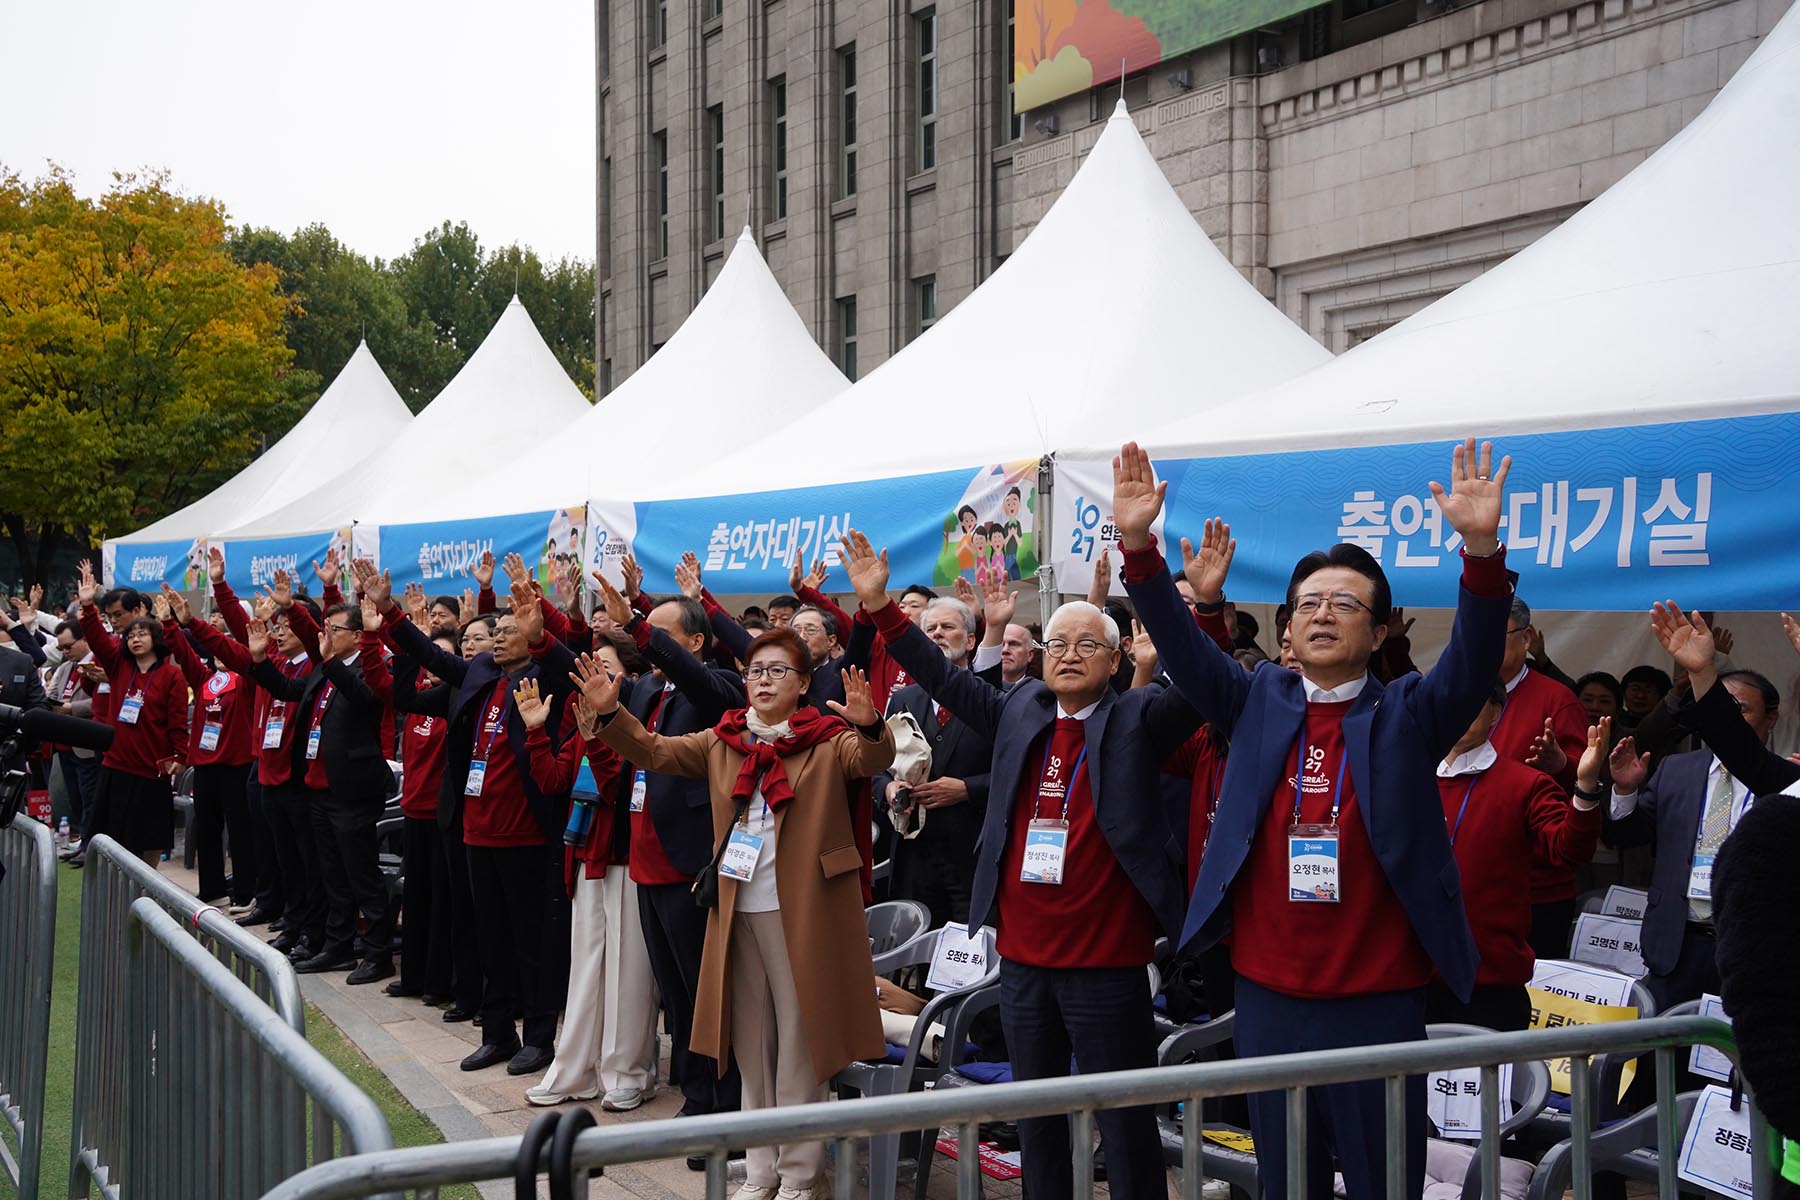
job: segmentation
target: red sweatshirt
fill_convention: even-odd
[[[531,809],[524,785],[524,767],[515,756],[505,726],[514,681],[502,674],[489,696],[482,701],[474,732],[472,762],[486,762],[480,796],[465,795],[463,811],[465,845],[492,848],[545,845],[546,837]]]
[[[1501,758],[1524,764],[1547,718],[1552,721],[1557,740],[1569,760],[1555,780],[1566,790],[1573,785],[1578,764],[1587,744],[1588,715],[1572,691],[1556,680],[1528,668],[1523,678],[1508,695],[1506,706],[1489,739]],[[1536,904],[1571,900],[1576,894],[1575,872],[1569,868],[1541,860],[1533,862],[1530,872],[1530,900]]]
[[[116,733],[112,746],[103,753],[102,765],[129,775],[155,779],[168,763],[184,763],[188,732],[188,687],[178,666],[167,658],[157,660],[148,671],[143,671],[117,638],[107,631],[94,604],[82,605],[79,619],[84,635],[97,660],[108,673],[112,694],[111,712]]]
[[[885,712],[895,693],[911,682],[906,672],[888,651],[884,640],[877,638],[872,648],[867,673],[871,688],[871,696],[878,711]],[[871,623],[871,617],[860,607],[854,617],[823,593],[809,586],[803,585],[796,596],[802,603],[818,608],[832,616],[844,645],[848,645],[851,627],[854,622]]]
[[[223,765],[236,766],[248,764],[255,757],[253,740],[256,689],[253,681],[222,666],[216,670],[208,669],[176,621],[165,622],[164,636],[173,649],[175,659],[194,694],[195,712],[189,737],[187,761],[193,766]]]
[[[280,786],[290,782],[292,771],[291,747],[300,721],[300,711],[287,701],[272,697],[264,689],[256,687],[251,742],[256,755],[258,782],[263,788]],[[205,621],[194,619],[186,626],[205,651],[213,656],[215,661],[248,680],[253,660],[246,646],[238,641],[220,634]],[[291,659],[273,651],[268,658],[288,678],[303,678],[315,667],[312,658]],[[228,625],[243,625],[247,633],[247,623],[234,598],[224,612]],[[270,725],[279,721],[276,743],[270,744],[268,738]],[[237,622],[233,622],[232,611],[237,613]]]
[[[533,780],[545,794],[567,794],[576,782],[582,757],[587,756],[600,792],[593,804],[594,814],[587,839],[580,848],[564,845],[564,880],[572,898],[578,866],[587,879],[603,878],[612,858],[616,806],[623,763],[617,753],[597,739],[584,740],[575,729],[574,705],[566,706],[561,749],[553,748],[545,726],[529,730],[527,740]]]
[[[442,716],[403,713],[405,720],[402,735],[403,784],[400,805],[403,815],[417,819],[435,819],[440,788],[445,767],[448,720]]]

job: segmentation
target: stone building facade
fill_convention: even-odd
[[[1535,240],[1636,165],[1693,119],[1785,11],[1791,0],[1335,0],[1278,26],[1213,46],[1017,117],[1010,112],[1011,0],[597,0],[599,385],[609,391],[665,342],[717,273],[735,236],[748,223],[788,296],[821,344],[851,376],[867,372],[919,334],[1001,264],[1067,184],[1121,95],[1162,169],[1219,248],[1270,299],[1328,348],[1339,352],[1391,325]]]

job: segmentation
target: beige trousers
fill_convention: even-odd
[[[734,914],[729,963],[732,1041],[742,1081],[743,1111],[824,1101],[829,1095],[828,1085],[816,1085],[779,911]],[[825,1143],[807,1142],[749,1149],[746,1164],[746,1183],[757,1186],[807,1188],[817,1181],[823,1169]]]
[[[565,1009],[554,1062],[536,1089],[541,1094],[567,1096],[647,1087],[656,1065],[657,997],[640,920],[635,884],[629,880],[626,866],[613,865],[601,879],[588,879],[581,867],[571,905],[571,963]]]

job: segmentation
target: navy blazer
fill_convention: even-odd
[[[1607,840],[1617,848],[1649,844],[1656,850],[1641,931],[1642,956],[1651,975],[1668,975],[1677,964],[1686,931],[1688,906],[1687,893],[1693,855],[1708,795],[1708,776],[1715,756],[1711,750],[1697,750],[1666,756],[1636,795],[1636,809],[1624,819],[1606,822]],[[1713,690],[1726,691],[1721,684]]]
[[[1500,671],[1511,596],[1478,596],[1462,587],[1452,634],[1436,666],[1427,674],[1410,673],[1384,686],[1371,675],[1342,723],[1353,784],[1372,848],[1425,950],[1452,991],[1465,1001],[1473,989],[1478,959],[1444,820],[1436,766],[1477,717]],[[1164,565],[1152,578],[1125,586],[1172,682],[1231,743],[1218,807],[1182,932],[1182,947],[1200,949],[1216,942],[1230,930],[1230,892],[1293,758],[1307,708],[1301,676],[1268,661],[1249,674],[1196,625]]]
[[[1184,850],[1171,833],[1160,798],[1160,765],[1202,723],[1198,712],[1174,690],[1151,687],[1118,695],[1109,689],[1085,724],[1088,776],[1098,828],[1166,934],[1179,930],[1185,897]],[[951,665],[940,648],[909,622],[903,634],[889,645],[889,652],[923,690],[993,744],[984,821],[977,848],[970,908],[970,924],[992,924],[999,878],[1015,802],[1023,782],[1038,764],[1029,752],[1047,735],[1058,713],[1055,697],[1041,680],[1027,678],[1005,691],[965,669]]]

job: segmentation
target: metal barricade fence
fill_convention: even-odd
[[[393,1148],[391,1133],[377,1105],[146,896],[130,905],[125,933],[123,1084],[128,1100],[118,1158],[110,1167],[108,1186],[127,1200],[229,1200],[256,1195],[312,1163],[331,1160],[339,1153],[365,1154]]]
[[[1369,1079],[1385,1079],[1389,1145],[1388,1200],[1404,1196],[1402,1106],[1404,1077],[1475,1066],[1482,1070],[1481,1195],[1500,1197],[1498,1066],[1503,1063],[1571,1058],[1571,1140],[1575,1197],[1591,1200],[1589,1058],[1608,1052],[1654,1052],[1660,1135],[1659,1200],[1677,1200],[1675,1051],[1694,1044],[1716,1047],[1735,1063],[1738,1052],[1729,1025],[1707,1018],[1686,1016],[1204,1063],[612,1126],[578,1134],[568,1160],[573,1195],[588,1172],[608,1166],[698,1154],[707,1155],[706,1196],[711,1200],[725,1197],[727,1152],[754,1146],[817,1140],[832,1142],[835,1161],[834,1196],[846,1200],[854,1195],[857,1139],[945,1127],[957,1130],[957,1195],[962,1200],[979,1196],[978,1123],[1065,1114],[1072,1118],[1075,1197],[1091,1199],[1094,1117],[1098,1109],[1185,1102],[1187,1114],[1199,1114],[1204,1099],[1257,1092],[1287,1092],[1288,1200],[1307,1200],[1303,1155],[1307,1087]],[[426,1198],[443,1185],[513,1178],[522,1138],[508,1137],[399,1150],[323,1163],[273,1188],[263,1200],[349,1200],[409,1189]],[[1182,1195],[1198,1200],[1203,1182],[1200,1120],[1187,1120],[1182,1129]],[[1754,1189],[1757,1200],[1768,1200],[1774,1187],[1770,1154],[1754,1154]],[[1767,1126],[1752,1103],[1749,1120],[1754,1147],[1769,1146]]]
[[[4,1129],[0,1129],[0,1164],[23,1197],[35,1196],[42,1167],[43,1128],[56,916],[56,855],[53,835],[46,826],[20,813],[0,833],[0,861],[5,877],[0,882],[0,1111],[5,1117]],[[7,1138],[16,1138],[16,1151]]]
[[[109,1181],[109,1169],[118,1159],[127,1106],[125,1042],[125,944],[131,904],[148,897],[240,983],[277,1014],[283,1023],[304,1037],[304,1010],[297,979],[287,958],[211,904],[202,903],[105,835],[95,835],[86,842],[77,1005],[77,1038],[69,1186],[71,1200],[87,1197],[92,1181],[110,1198],[118,1194]]]

